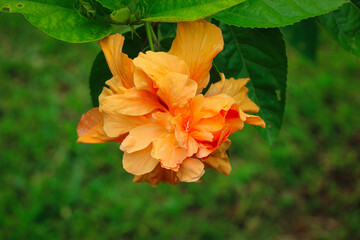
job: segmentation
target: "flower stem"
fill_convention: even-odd
[[[154,45],[152,37],[151,27],[149,22],[146,22],[145,25],[146,30],[147,34],[147,36],[149,44],[151,51],[155,51]]]

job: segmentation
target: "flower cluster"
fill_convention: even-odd
[[[148,51],[132,60],[122,52],[124,37],[119,34],[109,36],[99,41],[113,76],[107,83],[99,98],[99,107],[91,110],[83,115],[78,126],[78,142],[88,143],[121,142],[120,149],[124,151],[123,160],[123,166],[126,171],[134,175],[134,182],[146,182],[154,186],[160,182],[173,184],[198,181],[204,173],[206,168],[212,168],[226,175],[230,174],[231,168],[226,152],[230,145],[229,136],[244,127],[244,123],[265,127],[264,121],[258,116],[247,114],[259,112],[259,108],[249,99],[247,94],[248,90],[245,86],[249,79],[226,79],[221,73],[221,81],[211,85],[206,93],[202,95],[202,90],[208,85],[213,58],[223,49],[223,40],[221,30],[214,25],[203,20],[192,22],[178,22],[177,34],[169,52],[156,52]]]

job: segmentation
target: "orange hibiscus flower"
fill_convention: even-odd
[[[206,168],[212,168],[226,175],[230,174],[231,168],[226,151],[230,145],[229,136],[244,127],[244,123],[266,127],[264,122],[259,116],[246,114],[259,112],[258,106],[247,97],[248,90],[245,86],[249,79],[226,79],[221,73],[221,81],[211,85],[206,93],[202,95],[202,91],[209,83],[209,73],[214,58],[223,48],[223,40],[221,30],[214,25],[203,20],[192,22],[178,22],[177,34],[169,52],[152,52],[140,53],[138,57],[131,61],[122,51],[124,37],[119,34],[109,36],[99,41],[113,76],[106,84],[110,87],[104,88],[99,98],[99,108],[95,108],[83,115],[78,126],[78,142],[89,143],[116,142],[121,143],[120,148],[124,152],[123,159],[123,166],[126,171],[135,175],[134,182],[146,182],[154,186],[160,182],[173,184],[198,181],[203,174]]]

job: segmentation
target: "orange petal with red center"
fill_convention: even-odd
[[[178,142],[176,139],[174,134],[167,134],[166,136],[158,138],[156,138],[153,142],[152,156],[157,159],[160,160],[162,166],[168,169],[171,169],[177,171],[178,167],[187,156],[186,151],[187,150],[181,147],[180,147]]]
[[[177,33],[169,53],[178,57],[186,62],[190,69],[190,78],[194,80],[198,83],[198,90],[200,91],[207,86],[209,79],[209,72],[212,66],[212,62],[214,58],[223,48],[224,43],[221,30],[216,26],[204,20],[197,20],[199,21],[187,22],[179,22],[177,26]]]
[[[151,146],[139,151],[131,153],[124,152],[123,159],[123,168],[128,172],[135,175],[140,175],[148,173],[152,171],[156,166],[159,162],[159,161],[151,156]]]
[[[105,132],[103,128],[103,117],[102,113],[100,113],[98,108],[94,108],[83,115],[82,116],[77,128],[78,138],[77,142],[88,143],[99,143],[115,141],[120,140],[117,138],[113,138],[108,136]]]
[[[121,114],[115,113],[111,113],[113,114],[104,114],[104,130],[108,136],[112,137],[116,137],[128,132],[132,129],[136,127],[144,124],[149,123],[149,121],[146,117],[142,116],[129,116]]]
[[[206,158],[205,162],[206,166],[210,167],[219,172],[223,174],[228,176],[230,174],[231,170],[231,166],[229,160],[228,154],[225,152],[229,149],[231,142],[232,141],[228,140],[224,142],[223,142],[218,149],[214,151],[211,155]]]
[[[177,73],[171,72],[173,73],[168,73],[165,77],[158,82],[158,86],[159,90],[158,89],[157,95],[166,103],[170,110],[176,107],[182,107],[192,98],[196,95],[197,86],[196,82],[188,78],[188,76],[183,74]]]
[[[122,151],[130,153],[141,150],[148,146],[155,138],[160,137],[166,134],[167,130],[162,127],[161,125],[154,123],[149,123],[147,124],[141,125],[137,127],[132,129],[129,131],[129,135],[124,139],[120,147]]]
[[[129,88],[134,86],[133,80],[133,76],[134,68],[132,61],[126,54],[122,53],[122,50],[124,41],[124,37],[120,34],[114,34],[116,35],[111,35],[105,38],[98,41],[98,42],[101,47],[113,76],[118,76],[121,80],[124,87]]]
[[[186,158],[182,163],[177,173],[177,175],[180,181],[183,182],[193,182],[199,180],[199,178],[203,175],[204,169],[204,165],[201,160],[193,158]]]
[[[203,118],[209,118],[215,116],[221,112],[223,109],[223,111],[227,111],[236,103],[234,99],[226,94],[222,93],[214,96],[206,97],[205,96],[202,110],[203,114]]]
[[[146,54],[142,53],[139,53],[139,56],[133,60],[136,67],[141,68],[156,84],[162,79],[170,72],[180,73],[185,75],[189,75],[189,69],[186,63],[182,60],[177,57],[164,52],[157,52],[147,51]]]
[[[127,115],[134,116],[139,116],[144,115],[156,109],[165,109],[159,102],[157,96],[145,90],[139,90],[132,88],[127,91],[123,94],[116,94],[109,96],[103,98],[100,104],[101,111],[108,113],[114,113]]]

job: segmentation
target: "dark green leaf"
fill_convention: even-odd
[[[95,62],[94,60],[91,70],[89,81],[90,93],[92,101],[93,106],[95,107],[99,106],[98,97],[102,91],[103,87],[105,87],[105,82],[111,78],[112,76],[104,55],[102,51],[96,56]]]
[[[318,26],[314,18],[309,18],[311,19],[306,19],[300,22],[293,25],[282,28],[281,30],[284,35],[287,42],[297,49],[299,53],[311,60],[315,60],[316,56],[316,51],[318,44]]]
[[[352,0],[351,3],[348,3],[342,6],[340,9],[319,17],[320,21],[327,30],[338,42],[342,47],[351,53],[360,58],[360,0]]]
[[[225,44],[224,49],[215,59],[215,63],[221,72],[224,72],[226,77],[243,78],[249,77],[252,80],[248,83],[249,95],[261,110],[257,113],[266,123],[266,128],[259,131],[266,141],[272,145],[275,141],[281,128],[284,110],[286,93],[287,60],[284,42],[281,33],[278,29],[259,29],[239,28],[221,23],[220,27],[222,30]]]
[[[246,0],[154,0],[147,2],[147,10],[143,20],[147,21],[156,22],[167,22],[190,21],[195,20],[207,17],[243,2]]]
[[[74,1],[68,0],[60,1],[62,0],[27,0],[23,1],[19,0],[0,0],[0,8],[2,11],[9,12],[22,13],[26,18],[30,22],[52,37],[65,41],[72,42],[85,42],[94,41],[103,38],[111,33],[111,25],[83,17],[74,7]]]
[[[214,17],[222,22],[239,27],[277,27],[289,25],[304,19],[327,13],[336,9],[349,0],[247,0],[247,1],[224,11],[217,13]]]

